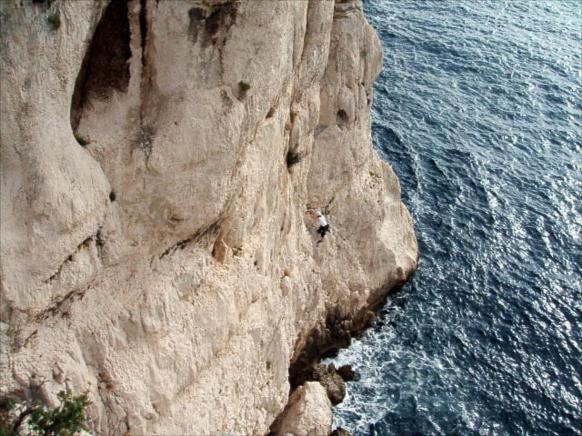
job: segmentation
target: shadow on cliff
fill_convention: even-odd
[[[77,131],[84,112],[94,99],[105,100],[111,97],[114,91],[127,92],[130,76],[129,60],[131,56],[130,41],[130,27],[128,15],[127,0],[112,0],[105,10],[99,22],[85,55],[77,78],[71,103],[70,114],[71,126],[77,140],[82,146],[87,145],[88,140],[81,137]]]

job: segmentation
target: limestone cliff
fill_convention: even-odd
[[[370,142],[370,111],[373,82],[382,64],[378,37],[366,21],[358,1],[102,0],[16,0],[0,3],[1,109],[1,339],[0,396],[23,395],[38,388],[49,404],[56,402],[55,394],[64,388],[90,392],[93,429],[102,434],[168,434],[265,433],[289,400],[289,367],[331,311],[349,318],[376,301],[416,269],[417,247],[409,215],[400,200],[399,183],[389,166],[377,159]],[[319,206],[327,211],[333,232],[319,245],[306,209]]]

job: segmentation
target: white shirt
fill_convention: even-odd
[[[319,215],[318,216],[318,222],[321,227],[328,225],[328,223],[325,217],[321,214]]]

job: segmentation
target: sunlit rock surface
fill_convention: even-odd
[[[57,392],[67,388],[90,394],[93,430],[104,434],[265,433],[288,402],[288,368],[331,309],[349,316],[374,303],[417,268],[417,246],[409,214],[401,202],[398,180],[388,165],[377,158],[370,140],[370,108],[373,82],[381,66],[381,48],[357,1],[189,1],[171,0],[57,1],[47,2],[4,2],[0,3],[1,35],[1,337],[0,395],[24,395],[38,385],[47,404],[55,404]],[[319,245],[314,223],[304,212],[317,206],[326,212],[333,231]],[[300,157],[295,165],[288,165],[290,153]],[[60,27],[47,18],[59,15]]]

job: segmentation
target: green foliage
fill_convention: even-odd
[[[26,403],[16,403],[10,400],[3,403],[0,409],[0,436],[13,436],[24,430],[24,424],[32,431],[31,435],[42,436],[71,436],[85,428],[88,420],[86,416],[86,409],[90,402],[86,394],[76,396],[69,392],[60,392],[58,396],[62,404],[53,409],[49,409],[38,402]]]
[[[53,13],[47,17],[47,21],[51,27],[55,31],[60,28],[61,22],[60,17],[57,13]]]
[[[43,436],[56,435],[72,435],[76,432],[83,429],[87,421],[85,414],[85,409],[90,403],[86,394],[74,396],[70,393],[61,392],[57,395],[61,401],[60,406],[52,410],[48,410],[43,407],[36,408],[31,414],[29,422],[31,429],[36,431]]]
[[[7,398],[0,400],[0,436],[10,436],[12,427],[11,420],[11,411],[14,409],[16,402],[12,399]]]
[[[250,84],[246,82],[241,80],[238,84],[239,88],[240,91],[244,93],[244,92],[248,91],[251,87],[251,85]]]

